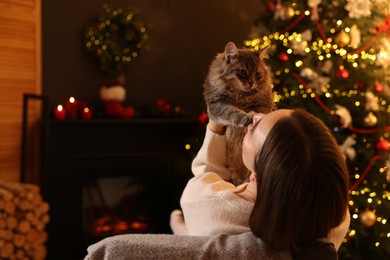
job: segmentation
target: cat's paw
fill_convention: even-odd
[[[243,116],[242,120],[239,122],[239,126],[243,127],[247,127],[249,124],[253,122],[253,118],[255,114],[256,113],[252,111],[248,113],[247,114],[244,118]]]

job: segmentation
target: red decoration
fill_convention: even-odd
[[[387,34],[390,35],[390,15],[388,15],[385,19],[383,24],[377,27],[377,32],[382,33],[382,32],[386,32],[387,30]]]
[[[389,151],[390,147],[390,145],[388,141],[384,139],[380,139],[376,144],[376,148],[378,151],[385,152]]]
[[[339,67],[336,71],[335,73],[336,77],[340,78],[341,79],[348,79],[349,77],[349,71],[343,67]]]
[[[60,120],[65,120],[66,118],[66,112],[65,108],[61,105],[59,105],[55,108],[54,113],[54,115],[55,119]]]
[[[274,11],[275,9],[275,5],[273,1],[269,1],[266,7],[266,10],[269,11]]]
[[[207,124],[209,119],[207,114],[206,112],[202,112],[202,113],[198,115],[198,121],[200,125],[205,125]]]
[[[362,82],[357,82],[354,84],[355,88],[362,90],[364,89],[364,83]]]
[[[78,118],[79,102],[74,97],[70,97],[67,101],[66,103],[67,117],[70,119],[76,119]]]
[[[130,107],[125,108],[122,106],[122,102],[117,100],[110,100],[105,102],[105,115],[114,117],[127,119],[134,118],[135,116],[135,112],[134,108],[130,106]]]
[[[374,91],[378,93],[382,92],[384,88],[383,85],[377,82],[378,83],[375,83],[374,87]]]
[[[159,109],[164,113],[162,114],[166,117],[169,116],[170,112],[172,111],[172,107],[169,102],[165,99],[164,98],[160,98],[156,101],[158,108],[159,106]]]
[[[81,118],[85,120],[89,120],[92,119],[92,110],[88,107],[84,107],[84,108],[81,112]]]
[[[279,53],[278,58],[280,61],[286,62],[290,59],[289,58],[288,54],[287,54],[283,52],[281,53]]]

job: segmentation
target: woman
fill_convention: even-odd
[[[237,187],[225,181],[229,179],[229,173],[225,167],[226,153],[224,127],[211,121],[208,125],[203,145],[193,163],[192,168],[195,176],[187,185],[181,201],[185,216],[186,224],[179,218],[176,211],[171,218],[173,230],[180,229],[181,234],[186,233],[185,225],[191,235],[197,228],[204,230],[214,229],[209,235],[195,236],[182,236],[163,234],[139,234],[121,235],[107,238],[89,247],[85,260],[116,259],[286,259],[337,259],[337,251],[349,227],[348,199],[348,175],[344,160],[333,137],[325,125],[313,116],[301,110],[277,110],[266,115],[260,114],[255,115],[243,143],[243,160],[247,168],[252,171],[250,182]],[[222,224],[216,225],[215,219]]]
[[[303,110],[289,110],[283,109],[267,114],[256,114],[243,141],[243,160],[246,167],[252,172],[249,183],[236,187],[227,181],[230,177],[225,164],[226,152],[225,148],[224,127],[210,120],[203,145],[193,163],[194,178],[190,180],[182,195],[181,204],[184,213],[185,225],[180,218],[180,212],[176,211],[172,214],[171,225],[175,234],[210,236],[223,233],[238,234],[249,231],[275,249],[299,251],[298,248],[309,246],[320,241],[333,243],[337,251],[348,229],[350,219],[348,209],[348,174],[345,162],[333,137],[326,126],[318,119]]]

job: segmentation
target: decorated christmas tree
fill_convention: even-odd
[[[350,201],[351,225],[339,253],[340,259],[390,259],[390,177],[390,159],[389,155],[390,129],[390,0],[278,0],[269,1],[252,28],[252,33],[244,43],[244,47],[256,50],[269,46],[269,65],[274,77],[275,102],[279,108],[302,108],[322,119],[332,131],[345,157],[350,172]]]

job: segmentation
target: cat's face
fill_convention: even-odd
[[[237,49],[233,43],[228,43],[225,48],[224,59],[225,70],[224,74],[229,82],[231,84],[243,91],[249,91],[258,87],[264,84],[269,84],[269,73],[263,59],[267,52],[256,53],[249,50],[243,49]]]

